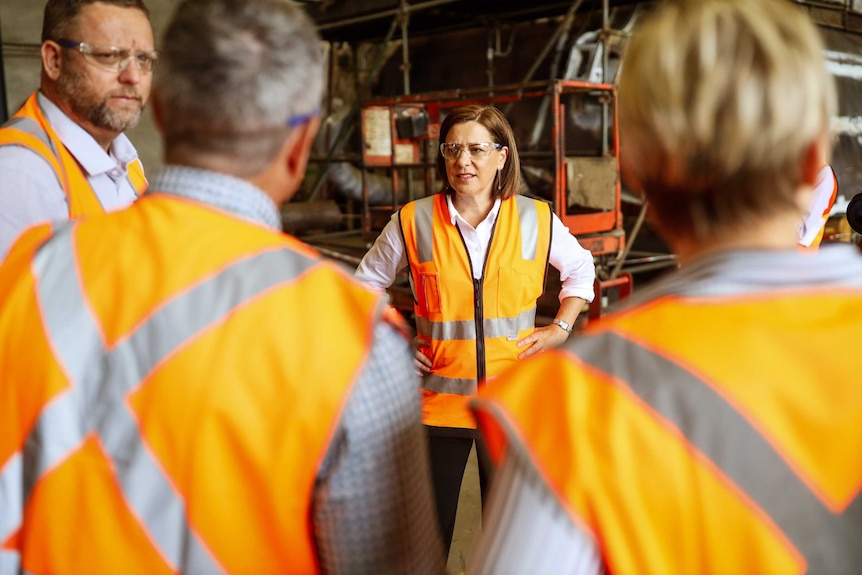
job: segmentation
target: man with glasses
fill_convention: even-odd
[[[146,190],[147,182],[137,152],[123,132],[136,125],[149,96],[152,72],[157,60],[148,9],[141,0],[49,0],[44,11],[41,52],[42,62],[41,85],[9,122],[0,129],[0,259],[23,229],[38,222],[62,220],[125,208]]]

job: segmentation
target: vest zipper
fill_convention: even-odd
[[[486,348],[484,340],[484,294],[483,290],[485,274],[497,223],[499,219],[499,214],[493,225],[486,250],[480,279],[475,279],[472,264],[472,260],[469,255],[469,250],[460,228],[456,223],[456,228],[464,246],[473,283],[474,295],[474,322],[476,334],[477,385],[486,378]]]

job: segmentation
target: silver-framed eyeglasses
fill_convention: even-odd
[[[62,47],[79,51],[88,62],[104,70],[119,73],[126,69],[131,61],[135,61],[138,68],[142,73],[151,73],[158,62],[158,51],[134,51],[112,47],[105,47],[95,46],[87,43],[68,40],[57,40],[56,43]]]
[[[469,154],[470,158],[476,160],[482,160],[488,158],[493,151],[498,150],[505,146],[499,143],[478,142],[478,143],[459,144],[453,143],[440,143],[440,151],[443,157],[448,160],[455,160],[460,157],[462,151],[466,150]]]

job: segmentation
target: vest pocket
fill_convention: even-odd
[[[497,309],[498,317],[510,318],[518,316],[521,312],[534,306],[541,295],[544,286],[543,277],[539,278],[536,273],[528,269],[516,267],[501,267],[499,271],[499,279],[497,285]]]
[[[439,313],[441,310],[439,286],[438,281],[438,277],[436,273],[420,273],[419,287],[420,291],[418,299],[428,313]]]

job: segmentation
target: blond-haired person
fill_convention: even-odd
[[[682,268],[635,296],[628,305],[555,349],[526,360],[481,391],[473,406],[496,468],[480,543],[469,565],[468,573],[657,573],[862,573],[862,457],[862,388],[858,385],[857,350],[862,314],[862,260],[851,245],[806,254],[797,250],[797,229],[829,143],[828,125],[835,108],[834,84],[827,71],[819,32],[800,8],[784,0],[681,0],[664,4],[637,30],[623,62],[619,91],[622,157],[628,184],[642,190],[652,207],[652,221],[682,260]]]

